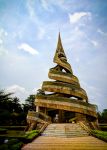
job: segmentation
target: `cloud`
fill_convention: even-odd
[[[1,38],[0,40],[0,45],[4,44],[3,43],[3,40]]]
[[[5,47],[4,45],[5,39],[8,34],[3,28],[0,28],[0,56],[2,56],[8,54],[8,52]]]
[[[6,49],[5,50],[3,46],[0,46],[0,56],[3,56],[8,54],[8,51]]]
[[[34,3],[35,2],[31,0],[27,0],[26,6],[27,6],[28,11],[31,18],[35,17],[35,12],[33,7]]]
[[[98,46],[98,42],[93,40],[91,42],[95,47]]]
[[[22,44],[18,46],[18,49],[25,51],[33,55],[39,54],[39,52],[26,43],[22,43]]]
[[[43,39],[43,38],[45,34],[45,32],[44,28],[41,27],[39,28],[38,37],[40,40]]]
[[[0,28],[0,44],[1,46],[4,42],[5,38],[8,34],[3,28]]]
[[[42,7],[46,10],[49,10],[49,2],[48,2],[45,0],[41,0]]]
[[[8,33],[2,28],[0,28],[0,39],[8,35]]]
[[[101,34],[102,35],[107,36],[107,33],[103,32],[101,29],[97,29],[97,32]]]
[[[89,12],[76,12],[73,14],[69,14],[69,19],[70,23],[77,23],[81,18],[86,17],[91,17],[91,13]]]
[[[34,88],[31,92],[32,94],[36,94],[38,89],[39,88]]]
[[[23,87],[16,84],[15,84],[13,85],[12,85],[6,88],[6,92],[13,93],[12,97],[17,96],[19,99],[20,97],[21,103],[24,103],[24,101],[28,96],[30,93],[29,91],[28,91]]]
[[[39,26],[41,22],[41,20],[38,16],[36,12],[37,12],[36,6],[37,7],[38,7],[35,2],[34,0],[27,0],[26,5],[26,6],[29,16],[32,21],[33,22],[37,25]]]
[[[97,104],[98,103],[99,104],[98,96],[99,97],[101,97],[101,89],[100,89],[94,85],[90,85],[85,82],[82,80],[81,82],[81,86],[85,89],[88,95],[89,101],[89,102]]]
[[[10,86],[6,88],[6,91],[8,92],[17,93],[15,92],[25,93],[26,92],[25,88],[15,84],[15,85]]]

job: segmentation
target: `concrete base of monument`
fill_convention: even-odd
[[[78,113],[70,112],[62,110],[52,110],[48,109],[47,111],[48,115],[45,114],[40,112],[29,111],[27,117],[27,121],[28,125],[26,129],[26,130],[30,130],[28,131],[35,129],[39,130],[42,133],[48,125],[53,124],[51,123],[62,124],[73,127],[75,123],[76,124],[80,125],[83,128],[88,132],[90,132],[91,129],[98,129],[98,125],[96,120],[94,121],[88,121],[85,115]],[[55,117],[53,117],[54,115]],[[55,115],[56,113],[56,116]]]
[[[72,121],[76,123],[78,122],[82,122],[89,127],[93,129],[98,129],[98,123],[97,119],[96,106],[88,103],[86,103],[80,100],[78,100],[62,97],[55,97],[44,95],[40,95],[36,96],[35,104],[37,107],[38,108],[39,106],[39,111],[42,112],[47,115],[51,117],[51,122],[56,123],[54,122],[61,123],[71,123]]]
[[[65,110],[73,112],[76,112],[91,116],[97,118],[96,109],[96,105],[90,104],[91,103],[86,103],[80,100],[76,100],[71,98],[62,97],[58,97],[46,95],[38,95],[36,96],[35,105],[37,106],[45,108],[49,108],[58,109]]]

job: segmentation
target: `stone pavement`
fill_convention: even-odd
[[[24,146],[23,146],[22,150],[107,150],[107,143],[103,141],[91,136],[79,137],[66,138],[60,137],[51,137],[43,136],[39,136],[38,138],[33,141],[33,142],[28,144]]]

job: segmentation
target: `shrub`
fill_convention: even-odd
[[[39,132],[38,130],[34,130],[26,132],[25,137],[24,135],[25,139],[25,142],[31,142],[34,138],[38,136]]]
[[[3,144],[1,145],[0,146],[0,150],[9,150],[8,147],[8,145],[7,144]]]
[[[18,142],[18,143],[11,146],[9,150],[20,150],[23,144],[22,142]]]
[[[98,138],[107,142],[107,132],[105,131],[96,130],[92,130],[91,133],[92,135]]]
[[[19,140],[17,139],[10,139],[8,142],[8,144],[9,146],[15,144],[19,142]]]
[[[0,128],[0,134],[5,134],[7,131],[8,130],[4,128]]]
[[[107,131],[107,126],[100,126],[101,130],[103,131]]]
[[[26,126],[0,126],[0,128],[4,128],[10,130],[24,130]]]
[[[23,144],[22,142],[21,142],[17,139],[11,139],[6,143],[5,143],[0,146],[0,150],[20,150]]]

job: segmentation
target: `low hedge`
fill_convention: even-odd
[[[24,142],[24,143],[28,143],[32,141],[33,139],[39,135],[39,131],[37,130],[34,130],[26,132],[23,138]]]
[[[20,150],[23,144],[23,142],[22,142],[17,139],[9,139],[8,142],[0,145],[0,150]]]
[[[92,135],[106,142],[107,142],[107,132],[105,131],[96,130],[92,130],[91,133]]]
[[[12,137],[9,138],[8,136],[8,140],[5,144],[4,140],[6,139],[3,140],[0,146],[0,150],[20,150],[22,146],[24,143],[28,143],[32,141],[33,139],[39,135],[39,131],[37,130],[31,130],[33,131],[29,131],[27,132],[23,135],[19,137],[19,136],[14,138]]]
[[[103,131],[107,131],[107,126],[100,126],[101,130]]]
[[[6,128],[4,129],[15,130],[23,130],[27,127],[25,126],[0,126],[0,128],[4,128],[2,129]]]
[[[8,129],[2,128],[0,128],[0,134],[6,134],[7,130]]]

